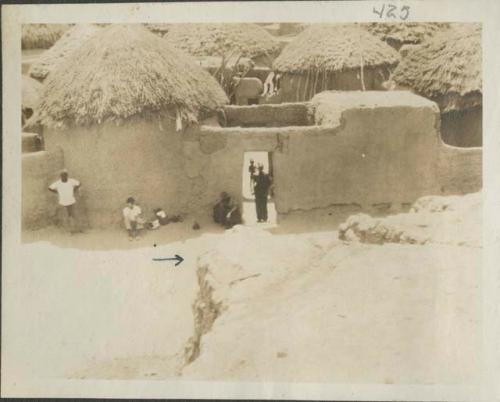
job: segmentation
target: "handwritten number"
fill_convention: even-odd
[[[401,8],[401,12],[400,17],[402,20],[406,20],[408,18],[409,14],[410,7],[406,5]],[[405,15],[403,18],[403,13],[405,13]]]
[[[373,8],[373,12],[378,15],[379,15],[380,19],[381,17],[382,19],[385,8],[385,5],[386,4],[382,5],[382,7],[380,11],[377,11],[374,6]]]
[[[394,19],[398,19],[398,15],[394,12],[399,8],[396,5],[392,4],[387,4],[388,8],[388,9],[385,15],[386,18]],[[407,20],[409,16],[410,11],[410,7],[406,5],[407,6],[402,6],[400,10],[399,19],[403,20]],[[381,20],[384,16],[385,8],[386,4],[382,4],[381,8],[377,10],[376,7],[373,7],[373,13],[377,14]]]
[[[387,17],[390,18],[396,18],[396,16],[394,12],[394,9],[395,11],[397,7],[395,5],[391,4],[388,5],[389,10],[387,12]]]

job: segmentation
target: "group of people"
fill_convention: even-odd
[[[81,186],[80,181],[69,177],[67,169],[60,172],[60,179],[49,185],[48,190],[58,195],[58,203],[64,209],[70,233],[82,232],[81,227],[78,223],[75,214],[76,194]],[[122,212],[125,227],[128,233],[130,240],[139,239],[139,230],[145,227],[155,229],[170,222],[176,222],[182,219],[178,216],[168,217],[162,209],[155,209],[155,219],[147,223],[142,217],[142,210],[133,197],[128,197]],[[258,222],[267,222],[268,216],[267,203],[272,184],[271,176],[264,172],[264,166],[260,163],[257,167],[252,159],[249,167],[251,190],[255,197],[256,213]],[[213,208],[213,220],[224,227],[229,228],[242,223],[242,215],[238,206],[226,192],[222,192],[218,201]]]
[[[255,196],[255,201],[257,220],[258,223],[267,222],[268,218],[268,211],[267,204],[272,186],[272,179],[270,175],[265,173],[263,164],[256,165],[251,159],[248,169],[250,176],[250,186],[252,194]],[[242,223],[242,218],[240,210],[238,206],[227,192],[222,192],[218,201],[213,208],[213,218],[215,222],[227,228],[231,228],[235,225]]]
[[[271,188],[272,188],[272,180],[270,175],[264,172],[264,166],[260,163],[257,167],[254,161],[250,160],[249,168],[250,178],[250,185],[252,194],[255,196],[256,213],[258,222],[267,222],[268,218],[268,214],[267,203]]]
[[[68,172],[65,168],[60,174],[60,179],[51,184],[48,188],[49,191],[58,195],[58,204],[64,211],[64,215],[63,219],[67,222],[67,226],[71,234],[82,232],[81,223],[77,217],[76,211],[77,193],[81,186],[80,181],[69,177]],[[122,211],[124,224],[130,240],[140,240],[139,231],[145,228],[152,229],[156,229],[171,222],[178,222],[182,220],[182,217],[178,215],[169,216],[160,208],[154,209],[155,218],[151,221],[146,221],[142,216],[142,210],[133,197],[128,197],[125,206]]]

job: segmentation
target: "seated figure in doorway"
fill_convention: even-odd
[[[237,205],[233,203],[230,196],[226,192],[222,192],[220,196],[220,200],[216,203],[213,209],[213,218],[215,222],[223,226],[227,229],[231,228],[236,225],[242,223],[241,213]]]

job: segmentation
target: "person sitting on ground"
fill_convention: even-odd
[[[166,213],[165,212],[162,208],[158,208],[154,210],[155,215],[157,218],[161,226],[166,225],[169,223],[169,220]]]
[[[129,240],[137,239],[136,240],[140,239],[138,233],[139,225],[141,224],[142,220],[140,216],[142,212],[141,208],[135,204],[135,200],[133,197],[129,197],[126,202],[128,203],[123,210],[124,222],[129,235]]]
[[[67,169],[63,169],[60,174],[60,179],[49,186],[48,190],[54,193],[58,194],[59,199],[58,200],[60,206],[64,207],[67,217],[69,230],[71,234],[83,231],[79,227],[75,215],[75,206],[76,202],[75,193],[81,186],[81,184],[77,179],[69,178]]]
[[[213,218],[215,222],[223,226],[227,229],[231,228],[236,225],[242,223],[241,214],[238,206],[233,203],[230,196],[226,192],[222,192],[220,196],[220,200],[215,204],[213,211]]]

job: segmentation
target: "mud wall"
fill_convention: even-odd
[[[336,205],[359,205],[366,209],[376,204],[393,203],[407,204],[426,194],[460,194],[479,190],[481,186],[481,148],[469,153],[459,148],[449,147],[441,142],[439,130],[439,110],[435,103],[407,92],[374,92],[333,92],[316,102],[317,118],[324,125],[268,128],[232,128],[202,127],[197,137],[185,142],[185,156],[205,161],[203,167],[195,168],[196,164],[190,164],[193,173],[207,185],[207,200],[222,191],[228,191],[235,197],[240,197],[243,153],[247,151],[272,151],[275,185],[275,202],[278,213],[284,214],[298,210],[308,210]]]
[[[202,213],[210,213],[210,208],[221,192],[226,191],[237,201],[242,202],[242,170],[248,168],[243,166],[244,151],[261,151],[274,152],[279,151],[280,138],[285,133],[302,128],[279,127],[275,128],[225,128],[205,126],[191,132],[185,133],[183,144],[183,156],[185,160],[185,172],[189,179],[199,183],[200,189],[198,195],[187,201],[186,206],[191,211]]]
[[[331,134],[312,135],[307,133],[290,137],[286,148],[286,154],[276,154],[274,160],[276,187],[276,204],[279,212],[287,212],[291,210],[319,208],[334,204],[345,204],[356,203],[366,207],[375,204],[387,202],[405,203],[411,202],[422,195],[435,193],[437,186],[434,169],[437,159],[437,155],[439,135],[436,129],[437,111],[432,105],[424,103],[418,106],[408,105],[376,108],[354,107],[342,111],[340,119],[341,125]]]
[[[437,172],[438,180],[440,184],[440,194],[449,195],[470,193],[479,191],[482,187],[482,148],[461,148],[449,146],[443,144],[439,150],[439,158]]]
[[[51,152],[42,151],[27,153],[22,155],[22,222],[23,228],[32,229],[40,228],[49,224],[56,214],[56,209],[57,201],[54,195],[48,191],[48,187],[53,181],[57,180],[59,173],[63,166],[63,157],[62,152]]]
[[[225,106],[224,111],[226,116],[227,126],[232,127],[236,126],[247,127],[270,127],[293,126],[304,126],[310,124],[308,113],[308,105],[305,103],[283,103],[285,104],[273,105],[245,106]]]
[[[310,102],[315,108],[314,118],[317,125],[272,127],[229,127],[209,126],[193,127],[182,132],[175,132],[172,120],[157,121],[136,120],[122,127],[109,123],[89,129],[53,130],[44,132],[47,151],[61,152],[71,176],[80,180],[91,227],[121,223],[121,210],[127,197],[134,196],[147,213],[160,206],[170,213],[188,213],[194,216],[210,214],[212,205],[222,191],[226,191],[238,201],[242,201],[242,177],[244,153],[250,151],[272,152],[275,186],[275,206],[281,215],[296,211],[352,205],[368,208],[374,204],[395,203],[407,204],[426,194],[461,194],[479,190],[481,186],[481,149],[466,149],[446,146],[439,137],[439,111],[436,104],[409,92],[351,91],[322,93]],[[232,109],[235,121],[252,121],[263,106]],[[58,171],[55,166],[48,169]]]
[[[173,121],[167,119],[148,121],[139,118],[120,127],[111,122],[89,128],[78,128],[63,130],[45,130],[44,134],[46,149],[63,151],[66,166],[70,175],[82,182],[81,194],[85,199],[85,205],[90,225],[100,227],[123,222],[121,212],[128,196],[133,196],[138,202],[146,213],[152,213],[154,208],[161,207],[169,213],[181,213],[184,209],[185,198],[193,195],[190,190],[192,184],[184,173],[184,160],[182,156],[182,133],[175,131]]]

